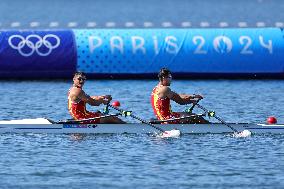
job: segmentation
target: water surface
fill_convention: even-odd
[[[284,157],[284,135],[255,135],[249,138],[234,138],[229,135],[186,135],[176,139],[161,139],[146,135],[88,135],[78,136],[54,134],[0,134],[0,178],[0,188],[130,188],[263,188],[283,188],[284,184]],[[217,114],[225,120],[231,122],[252,122],[257,123],[264,122],[269,115],[275,115],[284,124],[282,107],[283,101],[284,81],[268,80],[253,80],[249,81],[239,80],[232,81],[226,80],[179,80],[173,82],[172,89],[182,93],[201,93],[206,98],[200,103],[211,110],[215,110]],[[46,117],[56,120],[70,118],[67,111],[67,92],[72,83],[68,81],[1,81],[1,88],[0,119],[14,119]],[[131,110],[137,115],[146,119],[153,117],[150,102],[150,92],[157,82],[152,80],[120,80],[115,81],[109,80],[87,81],[85,88],[86,92],[92,95],[107,94],[112,94],[113,98],[120,101],[123,109]],[[186,108],[173,104],[173,110],[181,111]],[[127,121],[136,122],[127,117]],[[93,111],[97,108],[88,107]],[[103,106],[97,109],[102,110]]]

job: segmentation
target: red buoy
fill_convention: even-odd
[[[118,101],[114,101],[112,104],[112,106],[117,107],[121,106],[120,105],[120,102]]]
[[[277,119],[273,116],[271,116],[267,118],[267,123],[270,124],[276,124],[277,123]]]

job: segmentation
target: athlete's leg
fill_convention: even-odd
[[[194,116],[191,118],[186,119],[182,119],[181,118],[180,123],[187,123],[196,124],[194,123],[198,124],[202,124],[209,123],[209,121],[200,116]],[[177,112],[175,113],[180,114],[180,117],[184,117],[194,115],[196,114],[192,114],[185,112]]]
[[[103,115],[99,112],[86,112],[88,113],[83,115],[85,116],[80,119],[91,119],[93,120],[84,121],[83,123],[86,124],[96,124],[100,123],[100,119],[102,118],[97,118],[98,117],[102,116]],[[96,118],[98,119],[93,119],[91,118]]]
[[[111,117],[100,118],[95,120],[90,121],[90,123],[94,123],[95,124],[100,123],[104,124],[111,123],[117,124],[122,123],[126,123],[117,117],[113,116]],[[88,118],[97,117],[103,116],[103,114],[99,112],[88,112]]]
[[[127,123],[125,122],[119,118],[117,117],[112,116],[114,117],[110,117],[102,118],[100,119],[100,123],[105,123],[103,124],[107,123],[111,123],[118,124]]]

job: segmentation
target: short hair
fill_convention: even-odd
[[[86,77],[86,74],[85,73],[80,71],[76,71],[73,76],[74,77],[78,76],[82,76]]]
[[[166,68],[162,68],[159,72],[158,76],[159,80],[163,80],[161,79],[164,78],[170,75],[171,73],[171,71],[170,70]]]

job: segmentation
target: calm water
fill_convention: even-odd
[[[115,23],[111,28],[125,28],[127,23],[134,23],[131,27],[138,28],[145,28],[144,23],[151,23],[151,25],[146,27],[152,27],[157,28],[164,27],[163,23],[170,23],[166,27],[178,28],[183,27],[182,22],[191,22],[189,27],[200,28],[202,22],[208,22],[210,27],[220,27],[220,22],[226,22],[229,27],[239,27],[238,22],[246,22],[248,27],[257,27],[258,22],[263,23],[267,27],[275,27],[276,22],[283,22],[284,18],[283,12],[284,4],[282,0],[239,0],[235,1],[221,0],[147,0],[140,1],[136,0],[58,0],[0,0],[0,28],[5,29],[18,29],[27,28],[31,29],[48,28],[54,29],[61,28],[69,28],[68,23],[75,22],[71,28],[101,28],[108,27],[108,23]],[[96,24],[93,26],[88,26],[89,21]],[[30,25],[36,21],[36,25],[32,26]],[[53,27],[49,24],[56,23]]]
[[[230,188],[284,188],[284,182],[284,147],[284,135],[255,135],[249,138],[236,138],[226,135],[186,135],[176,139],[160,139],[145,135],[92,135],[80,136],[41,134],[0,134],[0,149],[1,153],[0,164],[0,188],[130,188]],[[231,122],[264,122],[268,116],[274,115],[278,118],[278,122],[284,123],[284,118],[282,108],[284,101],[283,93],[284,89],[284,81],[264,80],[244,81],[240,80],[234,81],[222,80],[208,81],[196,80],[198,81],[180,80],[174,82],[172,88],[181,93],[201,93],[206,97],[201,104],[211,110],[215,110],[217,114],[225,120]],[[0,119],[13,119],[47,117],[56,120],[69,118],[67,110],[67,92],[72,83],[68,81],[38,82],[34,81],[12,82],[1,81],[0,93],[1,97],[0,110]],[[113,98],[120,101],[124,109],[130,110],[145,119],[153,117],[149,101],[150,91],[157,82],[151,80],[137,81],[125,80],[119,81],[101,80],[99,81],[87,81],[85,88],[86,92],[92,94],[112,94]],[[173,104],[173,110],[181,111],[186,108]],[[127,121],[135,121],[128,118]],[[99,110],[103,109],[102,105]]]

